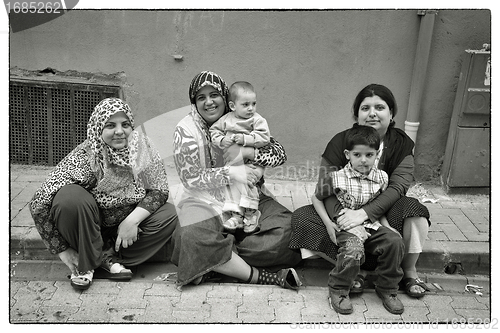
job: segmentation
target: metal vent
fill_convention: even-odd
[[[9,105],[10,127],[10,146],[9,150],[11,163],[55,165],[75,147],[86,139],[86,129],[88,120],[95,106],[106,97],[121,97],[121,88],[116,86],[110,86],[38,81],[16,80],[10,79]]]

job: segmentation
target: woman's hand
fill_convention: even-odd
[[[366,213],[362,208],[357,210],[347,209],[345,208],[340,211],[340,214],[337,218],[337,223],[341,230],[347,230],[354,227],[361,225],[369,218]]]
[[[233,144],[224,150],[224,161],[226,165],[243,164],[245,159],[254,160],[255,156],[255,149],[252,147],[244,147],[237,144]]]
[[[139,227],[140,223],[146,219],[151,213],[147,210],[141,207],[136,207],[120,224],[118,227],[118,231],[117,238],[115,244],[115,251],[119,253],[120,245],[124,248],[131,246],[138,239]]]
[[[78,275],[78,255],[77,251],[71,248],[69,248],[64,251],[59,253],[58,255],[61,260],[70,270],[72,274],[77,275]]]
[[[138,224],[133,222],[129,218],[122,221],[118,227],[118,233],[117,238],[115,244],[115,251],[118,252],[121,245],[124,249],[130,246],[137,240],[138,236]]]
[[[337,245],[336,232],[336,231],[340,231],[340,230],[336,224],[332,221],[327,222],[329,223],[324,223],[327,230],[329,236],[333,243]]]
[[[402,238],[402,235],[394,228],[390,226],[386,226],[386,227],[398,235]]]
[[[234,165],[229,168],[229,175],[232,180],[241,183],[246,184],[250,187],[254,186],[262,176],[261,171],[255,165],[247,164],[249,165],[245,165],[235,166]]]
[[[382,225],[386,227],[397,234],[401,237],[402,237],[401,235],[395,228],[391,227],[385,215],[380,217],[379,221]]]

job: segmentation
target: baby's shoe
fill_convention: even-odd
[[[224,222],[224,225],[225,229],[230,230],[236,230],[237,228],[241,228],[243,225],[243,216],[240,214],[236,212],[232,212],[232,214],[231,218],[230,218]]]
[[[248,209],[248,207],[245,211],[245,215],[243,221],[244,226],[243,229],[245,233],[252,233],[258,230],[258,222],[261,215],[260,211],[259,211],[255,209]]]

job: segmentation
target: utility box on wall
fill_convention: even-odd
[[[441,173],[441,179],[448,190],[459,189],[486,188],[490,187],[490,158],[491,96],[490,89],[491,57],[488,47],[482,50],[467,50],[464,56],[449,131],[443,166]]]

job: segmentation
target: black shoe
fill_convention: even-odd
[[[190,283],[194,285],[198,285],[203,283],[207,283],[214,282],[212,283],[219,282],[221,279],[222,281],[222,276],[218,273],[214,271],[209,271],[203,275],[191,281]]]
[[[349,290],[341,290],[329,288],[330,303],[337,313],[344,314],[351,314],[353,311],[353,307],[349,297]]]
[[[393,292],[383,291],[378,288],[375,288],[377,295],[382,299],[384,307],[391,313],[394,314],[402,314],[404,311],[404,306],[397,296],[397,292]]]
[[[105,272],[105,277],[113,280],[128,280],[132,279],[133,274],[131,270],[126,268],[122,265],[113,261],[112,257],[104,257],[100,266]]]

